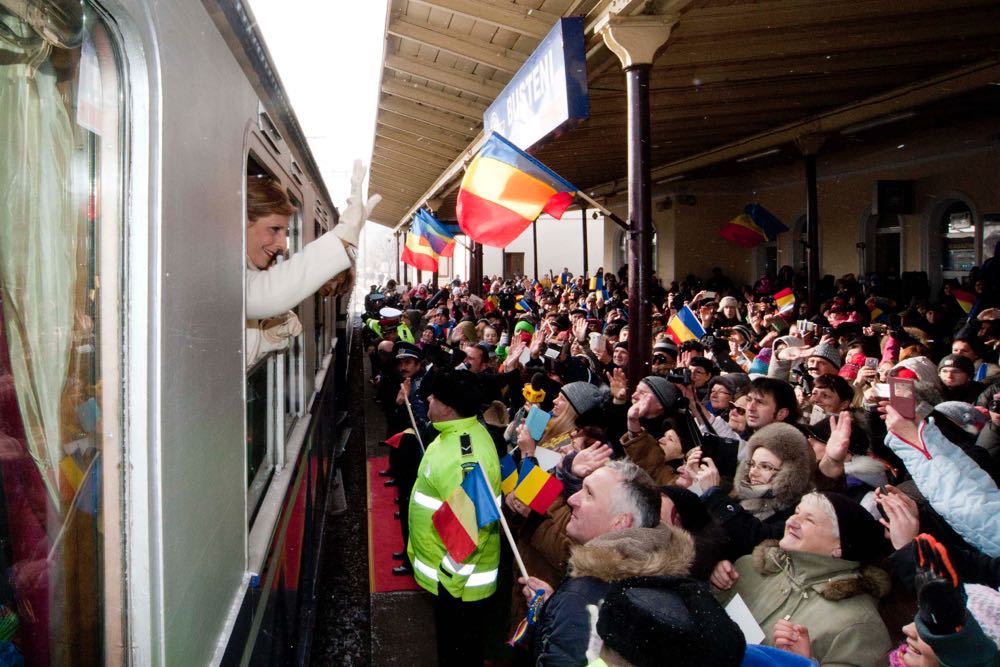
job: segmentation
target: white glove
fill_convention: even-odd
[[[350,245],[357,246],[361,229],[373,210],[382,199],[381,195],[375,194],[366,203],[363,198],[362,185],[366,171],[360,159],[354,161],[353,172],[351,180],[351,193],[347,200],[347,205],[341,214],[340,219],[333,231],[335,235]]]

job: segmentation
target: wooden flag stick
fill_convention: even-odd
[[[597,202],[582,191],[578,190],[575,194],[586,202],[589,203],[600,210],[609,218],[623,229],[628,230],[629,228],[628,224],[618,216],[602,205]]]
[[[516,544],[504,515],[500,499],[494,492],[484,471],[482,466],[478,466],[484,481],[498,510],[501,525],[513,552],[517,564],[523,578],[527,581],[529,576],[525,566],[517,548]]]
[[[404,394],[404,400],[410,420],[414,430],[420,449],[422,456],[425,452],[425,448],[421,438],[420,431],[416,422],[410,403],[408,399],[408,395]]]

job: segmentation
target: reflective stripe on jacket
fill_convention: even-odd
[[[461,484],[463,477],[462,464],[479,463],[495,494],[499,491],[500,469],[495,444],[485,428],[474,416],[445,422],[433,423],[440,435],[428,446],[422,459],[410,499],[409,512],[410,533],[407,548],[416,582],[431,593],[437,594],[439,582],[453,597],[468,601],[484,600],[495,592],[500,555],[500,527],[496,522],[480,529],[476,550],[461,564],[450,559],[432,521],[433,514]],[[462,434],[468,434],[471,444],[471,453],[463,456],[461,449]]]

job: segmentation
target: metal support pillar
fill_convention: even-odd
[[[650,293],[652,281],[652,211],[651,198],[649,80],[652,64],[669,37],[677,18],[669,16],[648,16],[626,17],[610,15],[598,29],[609,49],[619,57],[626,76],[628,112],[628,229],[627,233],[629,262],[628,283],[629,306],[628,367],[627,371],[629,391],[633,391],[640,380],[650,374],[652,346]]]
[[[796,140],[796,144],[804,156],[804,170],[806,191],[807,269],[808,303],[810,312],[815,314],[819,306],[819,297],[818,288],[820,280],[819,255],[819,229],[816,156],[825,140],[825,136],[817,134],[802,136]]]
[[[534,273],[533,278],[537,280],[539,277],[538,251],[537,238],[537,219],[532,222],[533,259],[533,267]]]
[[[583,274],[585,279],[589,277],[588,248],[587,212],[586,206],[581,208],[582,232],[583,258]],[[585,285],[585,289],[589,286]]]
[[[473,263],[475,267],[473,274],[475,278],[474,293],[482,297],[484,296],[482,288],[483,282],[483,245],[480,243],[473,242],[472,250],[473,258]]]

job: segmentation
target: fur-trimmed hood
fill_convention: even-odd
[[[741,486],[749,485],[749,470],[748,463],[757,449],[763,447],[777,456],[782,462],[781,467],[771,480],[769,497],[774,499],[778,507],[782,509],[792,507],[797,503],[801,496],[812,488],[812,477],[816,464],[815,455],[804,435],[791,425],[782,423],[773,423],[762,428],[750,438],[746,458],[739,462],[734,479],[736,496],[743,500],[739,493]]]
[[[694,558],[694,543],[689,534],[681,529],[663,525],[653,528],[630,528],[597,537],[584,544],[571,547],[569,576],[578,577],[588,576],[610,582],[641,576],[687,576]]]
[[[783,573],[793,585],[812,589],[827,600],[838,601],[866,593],[878,599],[888,594],[891,587],[891,580],[888,574],[880,568],[843,559],[802,552],[787,552],[778,547],[778,540],[767,540],[758,545],[752,553],[752,563],[755,570],[762,575],[769,576]]]

